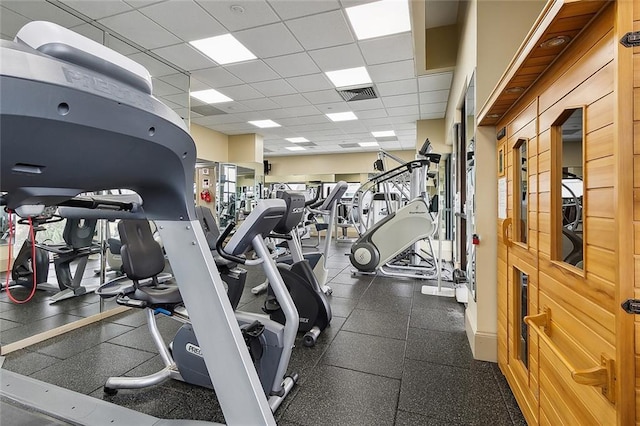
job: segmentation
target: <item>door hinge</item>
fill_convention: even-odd
[[[626,47],[631,47],[640,46],[640,31],[636,31],[634,32],[629,32],[624,35],[620,41],[620,43]]]
[[[626,312],[630,314],[640,314],[640,299],[628,299],[621,305],[622,307],[625,311]]]

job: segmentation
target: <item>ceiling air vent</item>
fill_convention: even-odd
[[[372,85],[366,87],[352,88],[348,89],[336,90],[346,102],[350,102],[362,100],[376,99],[378,97]]]
[[[358,143],[343,143],[338,145],[341,147],[344,148],[355,148],[359,147]]]

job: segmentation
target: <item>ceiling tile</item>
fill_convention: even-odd
[[[325,90],[310,92],[305,92],[303,95],[307,100],[313,104],[321,104],[325,103],[338,102],[342,100],[342,97],[338,94],[336,90]]]
[[[418,105],[418,97],[415,93],[413,94],[408,94],[393,96],[387,96],[382,99],[382,101],[386,108],[400,107],[403,106]]]
[[[392,96],[417,92],[417,79],[414,78],[410,79],[395,81],[380,83],[376,84],[376,87],[379,94],[383,96]]]
[[[151,6],[140,9],[140,12],[147,16],[186,42],[224,34],[228,32],[224,27],[197,4],[190,0],[182,0],[180,1],[171,1],[155,4]]]
[[[344,101],[340,101],[342,102],[328,103],[316,105],[318,109],[325,114],[330,113],[334,113],[352,111],[348,103]]]
[[[230,114],[233,114],[246,112],[248,113],[252,111],[249,108],[242,104],[238,102],[224,102],[226,103],[215,104],[214,107]]]
[[[413,58],[413,40],[410,32],[389,36],[361,41],[358,43],[367,64],[372,65],[376,64],[393,62],[411,59]]]
[[[260,112],[263,114],[268,118],[277,121],[277,119],[285,117],[297,117],[297,113],[296,115],[295,110],[290,108],[285,110],[284,108],[278,108],[280,109],[276,109]]]
[[[420,117],[421,120],[435,120],[439,118],[444,118],[444,113],[443,113],[435,112],[437,113],[427,114],[421,114]]]
[[[132,60],[142,65],[149,71],[152,76],[157,77],[174,74],[179,70],[172,67],[156,59],[145,53],[140,52],[127,56]]]
[[[330,124],[330,122],[328,118],[324,115],[309,115],[311,116],[307,116],[301,117],[299,119],[301,124],[305,125],[318,124]]]
[[[180,43],[181,40],[163,28],[153,21],[137,11],[132,11],[118,15],[101,19],[97,21],[106,26],[139,45],[147,49],[151,49]]]
[[[96,27],[90,24],[85,24],[87,23],[70,28],[75,32],[84,36],[100,44],[104,44],[104,37],[105,35],[103,31]]]
[[[407,61],[403,61],[388,63],[386,64],[374,65],[367,67],[372,80],[376,83],[385,82],[415,78],[414,60],[407,60]]]
[[[299,52],[304,50],[298,42],[283,23],[274,24],[245,30],[234,33],[235,37],[250,50],[253,54],[262,59]]]
[[[212,87],[215,88],[226,86],[242,84],[242,81],[220,66],[211,68],[199,70],[192,72],[191,77],[208,84]]]
[[[289,94],[291,95],[286,95],[274,97],[271,97],[271,99],[282,107],[291,107],[309,105],[311,104],[300,94]]]
[[[176,94],[181,93],[187,93],[182,89],[178,88],[161,80],[156,78],[152,78],[153,94],[159,96],[164,96]]]
[[[267,3],[263,0],[214,0],[197,0],[198,3],[230,31],[237,31],[243,29],[255,27],[280,21],[279,18]],[[234,12],[231,6],[239,6],[243,9],[243,13]]]
[[[280,106],[268,98],[263,97],[258,99],[251,99],[243,100],[241,103],[249,108],[253,110],[259,111],[264,110],[268,110],[280,108]]]
[[[50,3],[41,1],[9,0],[2,0],[2,6],[3,6],[23,16],[27,17],[30,21],[39,20],[49,21],[67,28],[83,24],[84,21],[56,6]]]
[[[182,73],[177,73],[175,74],[160,77],[160,81],[161,80],[165,82],[178,88],[182,88],[183,91],[188,91],[190,87],[190,81],[189,76]]]
[[[152,52],[164,58],[173,64],[185,70],[190,71],[207,68],[215,66],[211,59],[200,53],[199,51],[187,44],[183,43],[178,45],[170,46],[152,50]]]
[[[366,100],[354,101],[348,103],[349,107],[354,111],[368,110],[373,109],[383,109],[384,107],[383,103],[382,103],[381,99],[370,99]]]
[[[124,55],[129,55],[140,52],[140,50],[132,45],[121,40],[115,36],[107,33],[105,36],[105,41],[106,39],[105,45],[111,49]]]
[[[444,113],[446,110],[447,104],[446,102],[445,102],[440,103],[420,104],[420,110],[421,114],[423,114]]]
[[[364,59],[357,44],[355,43],[345,45],[310,51],[309,54],[320,68],[324,71],[331,71],[350,68],[360,67],[365,65]]]
[[[452,72],[448,72],[444,73],[441,73],[422,76],[418,77],[419,90],[420,92],[450,89],[452,80],[453,74]]]
[[[7,34],[9,36],[13,39],[18,31],[31,20],[4,7],[0,7],[0,26],[3,34]]]
[[[324,74],[314,74],[310,75],[287,78],[287,82],[296,89],[300,92],[308,92],[329,89],[334,87],[325,76]]]
[[[319,115],[320,113],[316,107],[311,105],[306,106],[292,107],[283,108],[284,111],[293,113],[293,116],[301,117],[305,116],[314,115]]]
[[[255,60],[223,66],[226,70],[246,83],[251,83],[275,79],[279,77],[278,75],[261,60]]]
[[[289,94],[296,93],[296,90],[283,79],[279,79],[262,82],[252,83],[252,87],[259,91],[264,95],[268,97]]]
[[[315,64],[311,58],[307,53],[298,53],[294,54],[267,59],[264,61],[282,77],[291,77],[317,73],[321,71]]]
[[[432,103],[447,102],[449,95],[449,90],[439,90],[419,93],[420,104],[427,104]]]
[[[81,13],[93,19],[100,19],[105,17],[114,15],[132,10],[131,6],[120,0],[106,1],[67,0],[60,0],[64,3]]]
[[[252,99],[263,98],[264,96],[259,92],[247,84],[242,84],[244,85],[228,86],[218,89],[220,92],[236,101],[243,101]],[[241,102],[245,105],[248,105],[244,102]]]
[[[124,0],[125,2],[134,8],[139,8],[151,5],[157,3],[162,2],[167,0]]]
[[[396,116],[400,116],[414,114],[419,114],[419,110],[418,105],[415,105],[411,106],[404,106],[400,107],[386,108],[387,112],[390,117]]]
[[[294,0],[269,0],[270,5],[283,20],[296,18],[337,9],[339,9],[340,5],[337,1],[333,0],[293,1]]]
[[[387,112],[383,109],[371,109],[373,110],[368,110],[358,111],[357,114],[358,117],[363,120],[372,119],[376,119],[383,118],[387,117]]]
[[[164,96],[163,98],[168,100],[182,107],[189,107],[189,97],[187,93],[185,92],[186,93],[182,93]]]
[[[351,31],[342,12],[339,10],[287,21],[286,24],[300,43],[308,50],[317,49],[350,43],[354,41]]]

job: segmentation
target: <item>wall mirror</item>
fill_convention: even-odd
[[[552,255],[554,260],[560,261],[580,269],[584,269],[584,237],[583,214],[584,184],[584,116],[582,107],[564,111],[552,127],[553,147],[553,157],[552,168],[555,208],[553,213],[555,246]]]

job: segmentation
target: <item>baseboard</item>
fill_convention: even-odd
[[[498,353],[497,333],[485,333],[474,330],[466,315],[465,316],[465,328],[474,359],[484,361],[497,362],[498,357]]]

